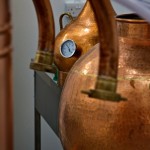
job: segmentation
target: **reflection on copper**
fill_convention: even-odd
[[[52,65],[53,63],[54,44],[55,32],[54,26],[54,22],[52,10],[49,0],[33,0],[35,7],[37,15],[39,28],[39,37],[38,46],[38,50],[36,53],[35,59],[31,62],[30,67],[31,69],[50,72],[55,72],[56,70],[54,66]]]
[[[11,24],[10,15],[9,0],[1,0],[0,3],[0,150],[13,150],[13,118],[12,92],[12,65],[11,54],[12,50],[11,41]]]
[[[94,88],[97,77],[99,65],[99,45],[97,45],[75,63],[68,75],[63,89],[61,97],[59,121],[60,137],[65,150],[136,150],[150,150],[150,102],[150,91],[149,87],[150,83],[150,34],[150,26],[145,20],[140,19],[137,15],[131,14],[129,15],[117,16],[116,23],[117,21],[117,26],[119,42],[119,54],[118,77],[118,84],[117,91],[126,97],[127,101],[118,102],[98,100],[87,96],[81,93],[82,88],[88,90]],[[90,64],[87,69],[86,64]],[[86,76],[82,73],[86,71]],[[135,19],[136,16],[139,19]]]

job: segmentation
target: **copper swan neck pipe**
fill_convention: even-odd
[[[49,0],[33,0],[33,4],[34,3],[37,15],[39,28],[39,38],[38,49],[42,51],[48,51],[52,52],[54,48],[54,41],[55,35],[54,22],[52,10]]]
[[[83,93],[87,94],[91,97],[106,100],[116,101],[125,100],[125,99],[121,97],[121,95],[116,93],[117,85],[118,62],[118,49],[117,30],[116,25],[114,17],[115,11],[114,11],[112,6],[110,0],[90,0],[90,2],[96,17],[98,27],[100,39],[100,51],[99,68],[99,72],[97,80],[95,89],[93,90],[87,91],[83,91]]]
[[[11,17],[9,4],[9,0],[1,0],[0,3],[0,150],[13,150],[13,123],[12,96],[12,69],[11,54],[12,50],[11,43]]]
[[[37,15],[38,20],[39,34],[38,46],[38,50],[36,54],[35,58],[33,62],[31,62],[30,67],[31,69],[50,72],[55,72],[55,69],[53,65],[54,46],[55,32],[54,21],[52,9],[49,0],[33,0],[33,1]]]
[[[114,16],[114,11],[111,4],[109,0],[90,0],[90,2],[93,8],[97,22],[99,31],[100,39],[100,61],[99,72],[99,76],[106,76],[110,77],[115,78],[117,77],[118,59],[118,47],[117,34],[115,21]]]

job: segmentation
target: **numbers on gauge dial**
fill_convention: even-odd
[[[61,45],[60,50],[61,55],[66,58],[72,57],[74,54],[76,50],[76,45],[74,41],[72,40],[68,40],[64,41]]]

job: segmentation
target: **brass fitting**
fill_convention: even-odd
[[[34,59],[30,64],[30,68],[34,70],[42,71],[47,72],[55,73],[56,72],[56,68],[53,64],[53,54],[49,53],[51,52],[42,51],[38,50],[40,51],[37,51]]]
[[[88,94],[89,97],[96,98],[104,100],[113,101],[115,102],[124,101],[127,99],[122,97],[121,96],[121,95],[117,93],[116,92],[117,84],[117,80],[114,78],[102,77],[98,77],[96,85],[96,88],[88,91],[82,91],[84,94]]]

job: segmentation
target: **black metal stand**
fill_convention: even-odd
[[[36,109],[35,107],[35,125],[34,123],[35,127],[35,150],[41,150],[41,120],[40,115]]]
[[[58,111],[60,98],[61,90],[53,80],[45,73],[37,71],[35,71],[34,76],[35,92],[34,90],[35,102],[35,150],[41,150],[41,115],[58,137]]]

